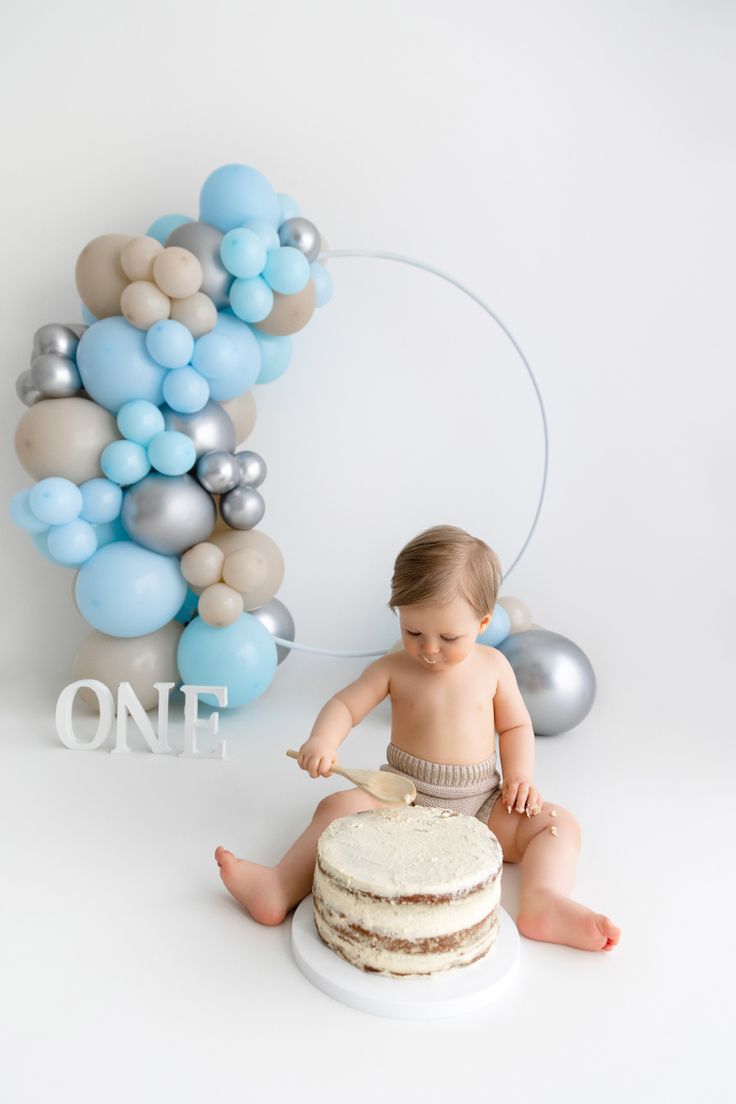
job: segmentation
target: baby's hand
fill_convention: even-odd
[[[308,772],[311,778],[315,778],[319,776],[330,777],[331,769],[338,762],[334,746],[323,741],[308,739],[299,750],[298,757],[299,766]]]
[[[512,809],[521,814],[529,816],[537,815],[541,811],[542,803],[542,798],[531,780],[522,775],[510,775],[504,778],[502,793],[502,802],[510,814]]]

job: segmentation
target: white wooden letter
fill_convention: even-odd
[[[126,753],[130,751],[127,741],[127,720],[129,715],[143,736],[151,751],[158,754],[171,752],[172,748],[167,743],[169,701],[169,693],[175,683],[155,683],[154,687],[158,694],[158,736],[154,729],[151,720],[128,681],[118,685],[117,706],[116,741],[111,753]]]
[[[81,679],[65,687],[59,695],[56,708],[56,729],[62,743],[67,747],[74,750],[94,750],[102,746],[108,737],[112,728],[114,713],[114,703],[112,695],[108,687],[100,681],[91,679]],[[73,726],[73,707],[76,694],[80,688],[89,689],[97,696],[99,708],[99,718],[95,735],[91,742],[81,741],[75,734]]]
[[[219,713],[214,711],[207,720],[198,718],[198,696],[206,692],[214,695],[221,706],[227,706],[227,688],[220,686],[206,686],[182,685],[181,690],[185,697],[184,714],[184,751],[180,754],[185,757],[199,757],[224,758],[226,745],[224,741],[220,741],[211,751],[198,751],[196,745],[196,728],[205,728],[213,737],[217,735],[219,720]]]

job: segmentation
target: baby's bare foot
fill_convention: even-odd
[[[221,878],[231,894],[250,914],[258,923],[271,926],[281,924],[288,913],[288,903],[277,876],[272,868],[256,864],[246,860],[240,860],[231,852],[220,846],[215,850],[215,859],[220,869]]]
[[[620,941],[620,929],[605,915],[596,913],[584,906],[560,894],[544,889],[534,889],[523,893],[517,923],[519,931],[528,938],[562,944],[581,949],[596,951],[610,951]]]

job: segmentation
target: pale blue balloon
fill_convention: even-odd
[[[83,507],[83,497],[77,485],[67,479],[60,477],[50,477],[40,481],[31,489],[28,500],[28,507],[38,520],[48,525],[63,525],[78,517]]]
[[[153,222],[146,232],[147,236],[154,238],[162,244],[164,244],[171,233],[180,226],[193,221],[191,217],[179,214],[172,214],[159,217]]]
[[[92,525],[80,518],[78,518],[66,524],[52,527],[47,534],[47,546],[49,554],[55,562],[68,566],[81,564],[87,561],[97,550],[98,543],[96,534]]]
[[[293,340],[291,336],[279,336],[269,335],[256,330],[253,334],[260,348],[261,356],[261,370],[256,381],[259,384],[269,383],[280,377],[288,368],[291,358],[293,346]]]
[[[244,612],[234,623],[223,628],[214,628],[197,616],[184,630],[178,645],[178,669],[183,682],[192,685],[226,686],[228,693],[228,708],[243,705],[253,700],[265,691],[272,681],[277,665],[277,651],[271,634],[256,618]],[[203,701],[213,705],[217,704],[213,695],[203,695]]]
[[[477,642],[492,647],[496,647],[508,637],[510,632],[510,619],[508,614],[504,607],[499,604],[497,604],[494,610],[491,621],[486,630],[477,637]]]
[[[147,457],[146,449],[138,443],[126,440],[116,440],[107,445],[103,450],[100,459],[100,465],[106,477],[115,483],[125,486],[132,485],[144,477],[150,471],[150,464]]]
[[[225,233],[243,224],[246,220],[254,218],[264,219],[275,227],[279,226],[279,203],[274,190],[268,180],[257,170],[243,164],[230,164],[218,168],[208,176],[202,188],[200,196],[200,217],[202,221],[211,224]]]
[[[210,397],[210,388],[207,379],[191,366],[187,366],[172,370],[166,376],[163,386],[163,395],[166,402],[172,409],[180,413],[194,413],[200,411],[206,404]]]
[[[144,332],[130,325],[124,318],[116,316],[100,320],[86,330],[81,339],[77,351],[77,363],[84,387],[92,399],[114,414],[127,402],[134,399],[144,399],[159,407],[163,400],[163,386],[166,370],[156,363],[147,351]]]
[[[129,541],[109,543],[98,550],[80,569],[75,586],[76,603],[81,614],[93,627],[106,634],[121,637],[133,637],[155,632],[174,618],[181,606],[187,591],[187,584],[181,573],[177,558],[158,554]]]
[[[165,427],[163,415],[158,406],[146,400],[133,400],[124,404],[118,412],[117,419],[118,429],[125,438],[144,446],[158,433],[163,431]]]
[[[230,301],[233,312],[243,321],[253,323],[262,321],[270,314],[274,303],[273,292],[261,275],[251,279],[235,279],[230,289]]]
[[[80,491],[82,495],[83,505],[80,516],[84,520],[92,524],[103,524],[111,522],[119,517],[122,504],[122,490],[118,484],[108,479],[98,478],[93,478],[80,485]]]
[[[97,322],[98,320],[86,306],[83,302],[81,308],[82,321],[86,326],[90,326]]]
[[[194,346],[194,339],[188,328],[178,321],[171,319],[164,319],[153,324],[146,333],[145,341],[147,350],[150,355],[157,364],[168,369],[182,368],[190,362]]]
[[[119,517],[110,522],[95,525],[95,531],[97,539],[98,549],[113,542],[130,541],[130,537],[123,527],[121,519]]]
[[[9,510],[11,518],[18,527],[32,534],[43,534],[49,529],[49,524],[38,519],[29,507],[30,487],[16,493],[10,501]]]
[[[162,474],[172,476],[182,475],[190,470],[194,465],[197,459],[196,448],[192,440],[184,434],[173,430],[165,430],[154,437],[148,445],[147,454],[152,467]]]
[[[223,239],[220,246],[220,256],[223,264],[228,271],[236,277],[245,278],[253,278],[262,272],[266,262],[267,251],[262,239],[252,231],[241,227],[237,227],[226,234]]]
[[[195,344],[192,363],[196,370],[211,381],[237,371],[238,367],[238,352],[232,340],[223,333],[212,331],[198,338]]]
[[[331,298],[334,291],[334,281],[332,276],[326,267],[316,261],[311,263],[310,268],[310,276],[315,286],[316,294],[316,307],[323,307]]]
[[[263,272],[263,278],[273,290],[282,294],[293,294],[302,291],[308,282],[310,274],[310,265],[305,255],[299,250],[291,246],[281,246],[276,249],[269,250]]]
[[[279,204],[279,226],[288,219],[299,216],[300,212],[300,208],[296,200],[286,193],[277,193],[277,197]]]
[[[55,564],[57,563],[50,554],[48,550],[47,537],[48,530],[46,531],[31,534],[32,542],[39,553],[48,561]]]
[[[234,366],[209,382],[211,398],[219,402],[235,397],[250,389],[258,379],[261,367],[261,356],[259,343],[250,327],[236,317],[232,312],[226,310],[218,313],[218,319],[212,333],[227,337],[235,347],[237,358]]]
[[[249,230],[256,234],[261,240],[266,250],[280,247],[280,240],[277,228],[270,223],[262,219],[249,219],[242,224],[242,228]]]

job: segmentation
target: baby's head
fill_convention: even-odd
[[[389,607],[393,610],[407,606],[440,606],[448,604],[458,597],[462,597],[481,619],[492,613],[495,606],[501,579],[500,565],[497,556],[488,545],[459,528],[451,526],[436,526],[422,532],[405,546],[396,559],[391,585],[391,596]]]

